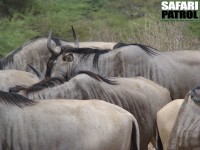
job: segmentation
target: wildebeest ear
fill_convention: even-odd
[[[74,39],[74,46],[75,48],[79,48],[79,41],[76,33],[74,29],[73,25],[71,25],[72,30]]]
[[[55,51],[54,50],[51,46],[51,31],[52,33],[51,29],[48,36],[47,47],[49,51],[52,55],[56,55],[59,54]]]
[[[62,60],[68,62],[70,62],[74,60],[74,57],[72,53],[68,53],[68,54],[63,55]]]

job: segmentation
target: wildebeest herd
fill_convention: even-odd
[[[36,150],[62,150],[66,149],[73,150],[146,150],[150,142],[158,149],[173,150],[200,149],[200,116],[200,86],[198,86],[200,81],[200,52],[197,50],[184,50],[169,52],[160,52],[152,47],[141,44],[131,44],[107,42],[79,42],[75,31],[72,26],[74,42],[68,42],[51,36],[51,31],[48,37],[38,37],[24,44],[0,60],[0,149],[5,150],[27,150],[31,149]]]

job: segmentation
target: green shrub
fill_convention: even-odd
[[[81,0],[48,0],[44,1],[40,0],[2,0],[0,3],[0,11],[4,11],[9,17],[4,16],[4,18],[0,16],[0,54],[4,55],[13,50],[30,39],[38,35],[47,35],[47,34],[51,28],[54,36],[61,37],[70,41],[73,40],[71,29],[71,25],[74,25],[80,41],[112,41],[117,42],[121,41],[131,43],[135,42],[150,45],[160,50],[191,49],[195,49],[199,48],[200,30],[199,32],[200,24],[198,23],[185,23],[183,22],[179,23],[175,22],[173,23],[161,22],[158,14],[160,5],[160,1],[158,0],[141,1],[137,0]]]

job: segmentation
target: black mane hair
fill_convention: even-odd
[[[47,88],[55,87],[56,86],[64,83],[65,82],[64,79],[55,77],[53,78],[47,78],[43,80],[28,87],[20,86],[18,85],[14,87],[9,88],[9,92],[16,93],[22,90],[24,90],[26,94],[27,93],[36,92],[44,89]]]
[[[113,85],[117,85],[117,82],[112,80],[107,79],[97,74],[90,71],[79,71],[77,72],[73,72],[69,78],[69,76],[65,76],[65,80],[68,81],[76,76],[80,74],[85,74],[98,81],[102,82],[102,81],[108,84]]]
[[[9,92],[14,93],[16,93],[22,90],[26,93],[25,94],[31,93],[35,92],[40,91],[46,88],[50,88],[54,87],[58,85],[64,84],[64,83],[69,81],[76,76],[80,74],[85,74],[96,80],[100,82],[104,82],[111,85],[117,85],[117,82],[115,81],[110,80],[103,77],[99,75],[89,71],[77,71],[79,72],[73,71],[69,77],[67,74],[61,78],[55,77],[51,78],[47,78],[39,82],[28,87],[18,85],[14,87],[9,88]]]
[[[62,50],[60,54],[65,53],[69,53],[69,52],[73,53],[82,54],[82,59],[87,59],[90,55],[94,54],[93,65],[93,67],[98,68],[98,60],[100,55],[107,53],[111,51],[111,49],[107,49],[101,50],[93,48],[71,48],[67,47],[67,48],[64,46],[61,47]]]
[[[22,47],[24,47],[40,38],[47,38],[44,36],[37,36],[33,38],[29,41],[25,43],[16,49],[6,56],[1,59],[0,62],[0,70],[3,70],[3,67],[7,65],[9,63],[13,63],[13,59],[15,55],[16,54],[24,48]],[[57,38],[52,38],[52,39],[56,44],[57,46],[61,46],[61,43],[59,39]]]
[[[25,107],[26,106],[30,106],[36,104],[37,102],[33,100],[31,100],[27,98],[15,93],[11,93],[2,91],[0,91],[0,103],[3,103],[9,106],[17,106],[21,108]]]
[[[138,46],[143,50],[149,55],[151,56],[159,54],[156,52],[158,50],[150,46],[148,46],[141,44],[133,43],[133,44],[119,43],[118,43],[114,45],[113,48],[114,49],[115,49],[127,46],[132,45],[134,45]],[[156,51],[151,50],[153,49]]]

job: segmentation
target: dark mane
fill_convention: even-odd
[[[63,53],[67,53],[71,52],[73,53],[82,54],[82,59],[87,59],[90,55],[94,54],[93,64],[93,68],[94,67],[98,69],[98,60],[100,55],[107,53],[111,51],[111,49],[103,49],[99,50],[101,49],[89,48],[71,48],[63,46],[61,46],[62,51],[61,52],[59,55],[61,55]],[[118,44],[114,45],[113,49],[115,49],[126,46],[133,45],[139,46],[142,50],[146,52],[148,55],[153,56],[158,54],[156,50],[157,49],[152,48],[152,47],[141,44],[132,44],[120,43],[116,43]]]
[[[200,105],[200,86],[196,86],[196,87],[192,89],[190,93],[191,97],[191,98],[194,102],[195,104]]]
[[[22,90],[24,90],[26,94],[27,93],[36,92],[44,89],[47,88],[55,87],[56,86],[64,83],[64,79],[53,77],[55,78],[48,78],[43,80],[28,87],[20,86],[18,85],[14,87],[9,88],[9,92],[16,93]]]
[[[67,47],[65,50],[65,46],[63,46],[60,48],[64,51],[61,52],[69,52],[81,54],[94,54],[98,53],[100,54],[109,53],[107,52],[111,51],[111,49],[107,49],[101,50],[94,48],[71,48]]]
[[[30,106],[35,104],[38,102],[29,99],[20,95],[15,93],[11,93],[0,91],[0,103],[3,103],[10,106],[17,106],[21,108],[25,107],[26,106]]]
[[[33,42],[41,38],[47,38],[44,36],[37,36],[33,38],[29,41],[25,43],[10,53],[6,56],[1,59],[0,62],[0,69],[1,71],[4,67],[5,66],[10,63],[13,63],[13,59],[15,55],[16,54],[22,50],[23,48],[24,47]],[[57,46],[61,46],[61,43],[59,39],[57,38],[52,38],[52,39],[56,44]]]
[[[80,74],[85,74],[98,81],[107,83],[108,84],[113,85],[117,85],[116,81],[113,81],[105,78],[99,75],[89,71],[80,71],[76,72],[74,71],[69,77],[67,74],[63,77],[65,78],[60,78],[56,77],[52,78],[48,78],[41,81],[28,87],[18,85],[14,87],[9,88],[9,92],[14,93],[16,93],[22,90],[26,93],[24,94],[35,92],[42,90],[46,88],[50,88],[54,87],[58,85],[64,84],[64,83],[69,81],[74,77]]]
[[[111,51],[111,49],[107,49],[101,50],[93,48],[71,48],[67,47],[67,48],[64,46],[62,46],[61,49],[62,49],[61,54],[63,53],[67,53],[71,52],[73,53],[82,54],[82,59],[87,59],[90,55],[94,54],[93,65],[96,69],[98,66],[98,59],[100,55],[107,53]]]
[[[115,49],[127,46],[131,45],[135,45],[138,46],[143,50],[149,55],[151,56],[159,54],[156,52],[158,50],[150,46],[148,46],[141,44],[133,43],[133,44],[119,43],[118,43],[114,45],[113,48],[114,49]]]
[[[65,78],[67,82],[68,81],[76,76],[80,74],[85,74],[98,81],[108,83],[106,84],[117,85],[117,82],[115,81],[110,80],[103,77],[90,71],[77,71],[79,72],[74,72],[70,77],[66,76]]]

